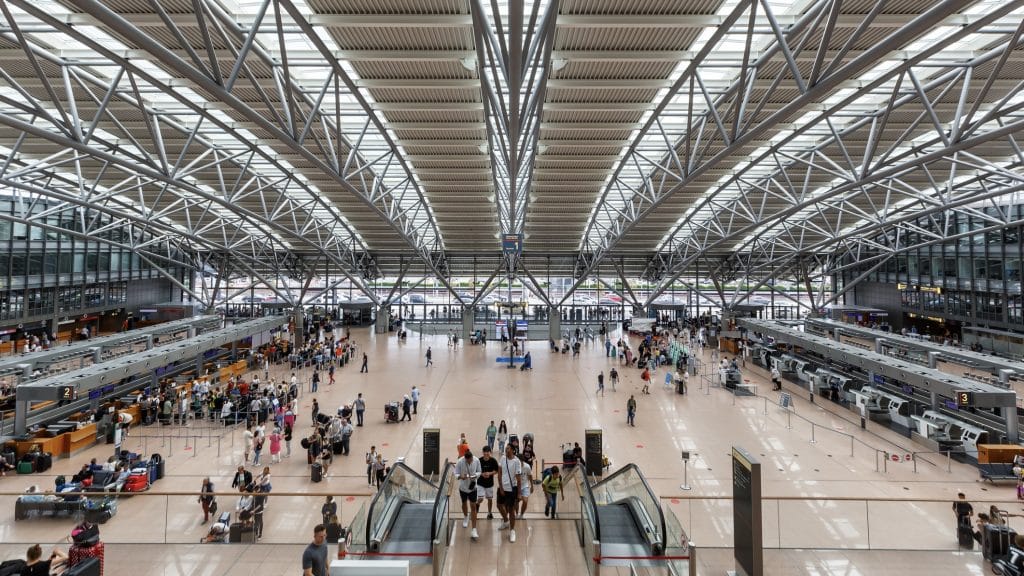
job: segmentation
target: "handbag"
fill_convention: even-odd
[[[215,514],[217,512],[218,508],[218,504],[216,500],[214,499],[209,505],[209,511],[211,514]]]

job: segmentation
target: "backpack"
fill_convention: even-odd
[[[14,559],[10,560],[7,560],[0,563],[0,576],[15,576],[21,574],[26,569],[27,565],[26,561],[21,559]]]
[[[66,477],[64,475],[60,475],[55,478],[55,486],[59,488],[67,483],[66,481]]]

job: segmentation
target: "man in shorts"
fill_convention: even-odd
[[[464,517],[462,524],[464,529],[472,525],[471,537],[474,541],[478,539],[477,522],[478,505],[477,500],[477,485],[481,472],[480,462],[474,458],[471,451],[466,450],[462,458],[458,460],[455,469],[455,474],[459,481],[459,492]]]
[[[496,459],[491,456],[491,448],[486,446],[482,450],[482,455],[479,461],[481,473],[480,477],[477,482],[477,508],[479,508],[481,502],[486,498],[488,511],[487,518],[493,520],[494,481],[500,470]]]
[[[505,455],[498,463],[500,474],[500,482],[498,486],[499,511],[502,516],[503,521],[500,529],[510,528],[509,539],[510,543],[514,543],[516,539],[515,525],[518,499],[522,489],[521,484],[523,472],[521,461],[516,457],[513,445],[507,444]]]

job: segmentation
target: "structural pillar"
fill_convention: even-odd
[[[556,306],[552,306],[548,308],[549,332],[549,339],[557,341],[561,338],[561,332],[560,321],[561,323],[560,309]]]
[[[929,368],[936,369],[937,367],[938,360],[940,353],[935,351],[927,351],[928,365]]]
[[[469,338],[474,332],[474,314],[472,306],[464,306],[461,308],[462,314],[462,336],[463,340]]]
[[[293,322],[294,326],[293,343],[296,349],[301,348],[304,343],[304,335],[303,312],[302,307],[298,306],[293,309]]]
[[[882,338],[876,338],[874,342],[874,352],[878,354],[882,354]]]
[[[1014,373],[1014,371],[1010,369],[999,369],[998,374],[999,380],[1001,384],[1007,387],[1010,387],[1010,378]]]
[[[377,306],[376,313],[376,318],[374,331],[378,334],[383,334],[388,332],[390,321],[390,308],[386,305]]]
[[[1007,423],[1007,444],[1017,444],[1019,440],[1017,411],[1016,406],[1011,406],[1009,407],[1003,407],[1001,410],[1003,416]]]

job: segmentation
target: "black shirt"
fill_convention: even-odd
[[[481,457],[479,460],[481,469],[481,476],[478,480],[478,485],[485,488],[490,488],[494,486],[495,476],[486,477],[483,474],[490,472],[498,473],[500,470],[497,460],[492,457],[490,458],[485,458]]]
[[[49,576],[51,567],[51,560],[44,561],[41,561],[29,566],[20,573],[26,576]]]
[[[960,517],[969,516],[973,514],[973,508],[969,502],[963,501],[957,501],[953,503],[953,508],[957,516]]]

